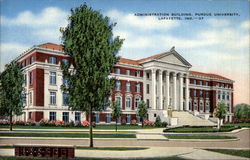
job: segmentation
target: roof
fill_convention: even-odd
[[[123,58],[120,58],[119,62],[122,63],[134,65],[141,66],[136,60],[127,59]]]
[[[216,74],[209,73],[205,73],[194,71],[189,71],[189,73],[194,75],[208,77],[209,78],[213,78],[227,80],[231,80],[227,78]]]
[[[54,50],[63,51],[64,49],[65,48],[61,45],[50,43],[46,43],[44,44],[38,45],[38,47],[51,49]]]
[[[138,60],[136,61],[140,63],[141,62],[147,61],[150,60],[155,59],[162,56],[163,55],[167,53],[168,52],[164,52],[164,53],[157,54],[149,57]]]

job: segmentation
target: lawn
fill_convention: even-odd
[[[229,132],[236,129],[240,129],[242,127],[236,126],[230,125],[232,126],[222,126],[220,130],[217,129],[217,127],[208,126],[204,127],[203,126],[199,127],[194,127],[190,126],[186,127],[170,128],[164,130],[164,132],[192,132],[190,133],[195,132]]]
[[[13,128],[16,129],[14,128],[23,129],[90,129],[87,127],[66,127],[56,126],[58,127],[54,126],[28,126],[18,125],[14,125]],[[135,125],[118,125],[118,130],[122,130],[139,129],[152,129],[157,127],[151,126],[145,126],[142,128],[141,126]],[[115,125],[98,125],[94,127],[94,129],[109,130],[115,130]],[[7,125],[0,125],[0,128],[9,128],[9,126]]]
[[[20,133],[14,132],[16,133],[0,133],[0,136],[17,137],[58,137],[75,138],[89,138],[89,135],[84,133],[27,133]],[[113,133],[115,134],[94,134],[93,137],[96,138],[136,138],[136,135],[134,134],[117,134]]]
[[[142,159],[136,158],[136,160],[183,160],[185,159],[181,158],[175,156],[173,157],[154,158],[148,158]],[[9,160],[27,160],[27,159],[31,160],[38,159],[38,158],[34,158],[18,157],[12,157],[0,156],[0,159]],[[73,160],[109,160],[111,159],[110,158],[107,159],[103,158],[76,158]],[[39,158],[39,160],[54,160],[56,159],[41,158],[41,159]],[[125,160],[135,160],[133,159],[122,159]],[[110,160],[121,160],[119,159],[112,159]]]
[[[237,137],[227,136],[220,136],[216,135],[200,134],[196,134],[198,135],[192,134],[165,134],[164,136],[170,139],[234,139]]]
[[[237,156],[245,157],[250,158],[250,150],[239,150],[225,149],[205,149],[209,151],[217,152],[221,153],[226,154]]]

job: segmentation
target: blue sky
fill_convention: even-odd
[[[118,35],[126,39],[119,54],[125,58],[137,59],[146,57],[158,53],[167,51],[173,46],[187,60],[192,64],[191,70],[206,72],[210,72],[220,74],[229,78],[235,80],[235,99],[236,103],[244,102],[249,104],[249,42],[249,0],[220,0],[216,1],[210,0],[174,0],[90,0],[85,3],[94,9],[99,11],[103,14],[110,17],[112,22],[117,22],[117,26],[114,29],[114,35]],[[70,14],[70,9],[80,6],[85,1],[79,0],[0,0],[1,6],[1,30],[0,43],[1,59],[0,70],[2,70],[4,65],[27,49],[35,45],[50,42],[60,44],[60,38],[59,27],[67,26],[67,18]],[[202,20],[158,20],[157,17],[143,16],[134,16],[134,13],[156,13],[190,13],[194,15],[196,13],[238,13],[240,16],[212,16],[206,17]]]

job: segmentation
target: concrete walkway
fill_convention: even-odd
[[[124,159],[131,158],[131,159],[138,158],[154,158],[167,157],[171,157],[175,156],[186,159],[195,159],[200,160],[204,159],[215,160],[246,160],[249,158],[246,158],[235,156],[228,155],[199,149],[192,148],[176,147],[153,147],[146,149],[142,150],[124,151],[118,151],[96,150],[75,150],[75,155],[76,157],[97,158],[107,158],[105,159],[114,158]],[[0,149],[0,155],[3,156],[14,156],[14,149]]]

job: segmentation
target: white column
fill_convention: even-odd
[[[169,86],[170,88],[169,81],[169,76],[170,78],[169,73],[167,70],[166,75],[166,102],[167,108],[168,110],[169,102],[169,89],[170,91]]]
[[[155,87],[156,84],[156,70],[154,69],[150,70],[152,71],[152,86],[151,84],[152,92],[151,91],[152,99],[152,109],[156,109],[156,92],[155,94],[156,90],[156,87],[155,89],[156,86]]]
[[[146,103],[146,89],[147,85],[146,80],[146,71],[144,71],[143,74],[143,99]]]
[[[177,103],[176,98],[176,73],[173,73],[173,93],[174,91],[173,96],[173,106],[174,110],[177,110],[177,105],[176,101]]]
[[[160,100],[159,105],[159,109],[163,109],[163,107],[162,104],[163,106],[162,101],[163,101],[162,96],[163,98],[162,93],[162,72],[163,71],[159,70],[159,102]]]
[[[181,77],[179,77],[180,83],[180,109],[182,112],[183,108],[183,75],[182,74],[178,75]]]
[[[186,110],[189,110],[189,78],[187,74],[186,79],[186,84],[185,89],[186,87],[185,93],[186,91],[185,95],[185,99],[186,103],[185,104]]]

